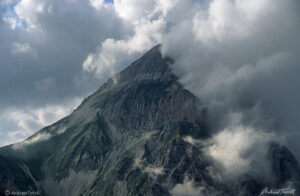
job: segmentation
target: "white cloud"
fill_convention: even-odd
[[[146,16],[153,11],[155,5],[153,0],[116,0],[115,2],[114,0],[114,5],[117,12],[120,16],[126,20],[133,21],[137,21],[141,18],[142,18]]]
[[[247,137],[256,137],[260,141],[261,137],[272,137],[272,135],[264,135],[272,130],[281,136],[278,132],[285,132],[297,130],[300,126],[291,116],[299,116],[291,103],[298,105],[296,99],[300,97],[295,84],[298,80],[295,73],[300,73],[296,65],[298,61],[299,45],[298,35],[300,31],[298,19],[299,15],[296,8],[299,4],[294,0],[283,1],[277,0],[255,0],[251,1],[243,0],[177,1],[146,0],[142,1],[130,0],[115,1],[115,10],[121,18],[134,27],[132,33],[121,39],[107,39],[103,41],[97,51],[89,54],[83,64],[83,70],[94,74],[100,78],[105,78],[122,69],[138,56],[157,43],[163,42],[162,52],[166,55],[172,57],[175,61],[173,68],[174,72],[180,76],[180,82],[188,89],[200,98],[210,111],[209,120],[213,122],[213,130],[222,131],[218,137],[234,137],[238,140]],[[230,126],[230,119],[226,118],[229,112],[241,112],[244,117],[240,124],[234,127]],[[237,156],[239,152],[232,156],[241,162],[245,160]],[[185,138],[187,142],[196,143],[192,138]],[[245,148],[252,146],[250,142],[245,144]],[[278,107],[278,104],[284,104],[284,107]],[[284,90],[288,95],[279,92]],[[243,165],[248,165],[248,159]]]
[[[183,184],[179,184],[175,185],[171,191],[170,191],[173,196],[202,196],[207,195],[203,192],[207,189],[203,186],[196,187],[193,181],[191,180],[185,180]]]
[[[183,138],[184,141],[193,145],[197,145],[203,143],[203,141],[195,139],[194,138],[190,136],[187,136]]]
[[[14,42],[16,43],[12,43],[12,48],[11,53],[14,54],[29,54],[34,57],[37,57],[38,54],[37,53],[29,44],[30,43],[18,43]]]
[[[214,130],[220,131],[231,129],[227,116],[229,112],[241,112],[245,117],[240,125],[246,128],[268,132],[272,131],[280,135],[298,135],[294,134],[300,127],[294,116],[299,116],[299,112],[295,110],[299,104],[300,94],[297,85],[300,79],[296,75],[300,70],[298,64],[299,40],[296,36],[300,33],[299,14],[299,3],[295,0],[282,1],[278,0],[256,0],[252,1],[242,0],[210,0],[212,1],[195,2],[189,1],[185,3],[180,2],[181,7],[175,6],[169,13],[165,19],[170,26],[164,34],[162,40],[163,44],[162,50],[165,55],[172,57],[175,61],[173,68],[174,72],[179,76],[181,83],[201,100],[209,108],[209,118]],[[296,141],[289,140],[286,144],[299,156],[299,146],[296,148]],[[188,14],[184,14],[188,8],[190,8]],[[175,14],[172,18],[173,10]]]
[[[198,96],[209,109],[209,117],[217,133],[213,139],[215,143],[208,149],[208,153],[222,164],[224,168],[241,167],[249,168],[253,161],[243,154],[256,145],[263,145],[273,137],[268,132],[281,130],[286,134],[291,132],[295,133],[300,127],[298,118],[300,94],[298,89],[300,69],[298,65],[299,57],[299,3],[295,0],[212,0],[208,1],[134,0],[117,0],[108,6],[101,0],[79,1],[59,1],[23,0],[14,7],[19,20],[14,17],[5,19],[15,30],[5,34],[18,33],[23,35],[9,40],[9,45],[12,49],[11,53],[16,54],[26,53],[35,56],[37,50],[45,56],[40,62],[47,62],[51,57],[56,59],[48,65],[50,72],[57,63],[58,71],[68,65],[72,65],[65,73],[73,72],[77,60],[80,64],[78,70],[94,74],[103,81],[126,66],[147,50],[156,44],[162,42],[164,54],[173,58],[177,62],[173,66],[173,70],[180,76],[180,80],[184,86]],[[39,113],[36,107],[28,109],[20,109],[13,115],[8,115],[18,127],[27,130],[47,124],[43,114],[47,114],[59,117],[46,109]],[[58,80],[54,82],[46,76],[40,81],[40,75],[34,84],[35,89],[51,89]],[[240,112],[243,117],[233,126],[227,116],[229,112]],[[26,31],[17,30],[24,20],[27,25]],[[196,145],[199,141],[192,138],[186,137],[186,141]],[[297,144],[298,136],[294,138],[295,152],[300,152]],[[232,143],[228,143],[224,138],[232,138]],[[224,157],[222,153],[230,152],[230,156]],[[19,135],[20,131],[10,132]]]
[[[23,0],[14,7],[15,11],[18,17],[23,20],[27,22],[26,23],[30,29],[33,28],[37,28],[38,15],[44,12],[45,8],[45,3],[44,3],[39,0]]]
[[[31,137],[31,138],[21,142],[19,142],[15,144],[13,144],[12,148],[15,150],[21,149],[25,146],[33,144],[47,140],[51,138],[51,135],[47,133],[39,133],[35,135]]]
[[[163,20],[160,18],[153,21],[146,21],[142,20],[138,22],[135,27],[135,31],[134,35],[127,40],[120,40],[108,39],[103,42],[101,46],[95,54],[89,54],[85,61],[83,63],[83,70],[85,71],[94,73],[97,77],[102,78],[108,77],[125,67],[132,61],[140,54],[151,48],[154,45],[160,43],[161,39],[160,31],[161,31],[165,24]]]
[[[49,125],[71,113],[80,103],[81,99],[77,98],[76,99],[69,101],[65,104],[57,105],[51,105],[43,107],[35,108],[30,107],[18,108],[10,108],[0,113],[0,127],[1,125],[11,130],[5,130],[5,132],[2,132],[3,136],[0,141],[0,145],[7,145],[14,142],[22,140],[31,135],[35,132],[44,127]],[[46,135],[36,135],[39,137],[33,137],[36,138],[28,141],[35,142],[41,139],[50,138]],[[65,130],[64,129],[57,131],[62,134]]]
[[[260,19],[260,15],[265,14],[269,11],[269,7],[265,5],[267,5],[269,1],[254,1],[256,0],[250,2],[241,0],[240,1],[218,0],[213,0],[209,5],[208,10],[202,11],[198,11],[193,19],[193,32],[197,41],[207,44],[210,42],[221,42],[229,38],[234,37],[234,39],[239,39],[248,37],[253,31],[255,27],[256,20]]]
[[[159,174],[160,175],[164,174],[164,168],[162,167],[158,167],[146,166],[148,167],[144,168],[144,171],[148,173],[149,173],[152,178],[156,178]]]
[[[7,16],[3,18],[4,21],[9,24],[11,29],[16,30],[14,29],[20,28],[24,25],[23,24],[21,20],[19,18],[10,16]]]
[[[174,6],[176,2],[164,1],[156,0],[158,1],[148,0],[141,1],[131,0],[119,0],[114,2],[115,10],[120,16],[120,17],[133,26],[134,32],[125,39],[115,40],[117,39],[107,39],[101,43],[101,45],[95,53],[89,54],[83,64],[83,70],[85,71],[94,73],[97,77],[102,78],[105,76],[110,76],[114,73],[119,71],[124,68],[136,58],[155,45],[161,42],[163,33],[165,31],[166,25],[165,17],[168,11]]]
[[[280,136],[275,134],[272,132],[264,132],[261,130],[257,130],[253,127],[245,126],[241,124],[243,117],[241,113],[234,113],[230,115],[231,120],[229,120],[232,124],[227,125],[225,129],[214,135],[210,140],[211,144],[206,146],[205,152],[215,161],[219,164],[220,168],[217,168],[225,178],[232,180],[241,175],[249,172],[257,175],[263,178],[269,176],[270,176],[270,172],[267,168],[271,168],[267,160],[268,146],[272,141],[281,142],[284,140]]]
[[[5,144],[22,139],[30,134],[22,130],[26,126],[30,127],[30,133],[45,125],[42,120],[38,115],[36,110],[41,107],[41,102],[46,107],[50,105],[61,105],[62,100],[68,100],[78,97],[86,97],[104,82],[82,72],[82,63],[85,57],[97,47],[97,44],[102,42],[109,38],[114,39],[120,39],[126,36],[130,32],[131,26],[124,23],[114,9],[112,3],[104,3],[100,10],[101,1],[48,0],[25,0],[17,1],[1,1],[0,32],[0,57],[1,61],[0,72],[0,83],[1,93],[0,100],[1,112],[0,124],[1,130],[5,139]],[[21,121],[13,118],[10,120],[3,115],[4,112],[11,113],[16,111],[16,116],[20,116],[24,114],[25,122],[23,127],[19,126]],[[50,112],[44,112],[50,115],[49,122],[52,122]],[[60,115],[52,114],[58,118]]]
[[[98,10],[100,10],[102,7],[104,3],[104,1],[102,0],[89,0],[90,3],[92,7],[93,7]]]

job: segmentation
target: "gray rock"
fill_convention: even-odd
[[[189,136],[204,141],[210,137],[210,129],[206,120],[208,114],[207,110],[198,99],[190,92],[183,88],[169,66],[173,61],[169,58],[162,58],[158,45],[123,71],[113,76],[93,94],[84,100],[81,104],[73,113],[61,120],[41,130],[23,142],[0,148],[0,190],[39,190],[46,195],[136,195],[158,195],[165,196],[173,194],[176,187],[183,186],[192,180],[196,192],[201,190],[203,195],[257,195],[266,185],[254,176],[245,176],[234,185],[219,181],[214,178],[208,169],[214,164],[206,156],[201,146],[194,145],[185,141],[184,137]],[[297,161],[286,148],[274,145],[270,147],[270,159],[278,183],[283,184],[291,180],[299,182],[299,167]]]

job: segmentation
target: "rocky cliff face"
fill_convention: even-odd
[[[185,89],[178,83],[177,78],[170,70],[171,59],[162,57],[158,45],[132,64],[128,68],[114,76],[93,94],[83,101],[81,105],[70,115],[48,127],[41,130],[26,140],[0,149],[0,194],[4,194],[3,190],[18,191],[39,190],[44,195],[182,195],[190,193],[196,195],[257,195],[266,186],[280,186],[291,181],[298,183],[300,174],[298,163],[286,148],[276,145],[271,145],[269,159],[273,166],[272,170],[276,178],[276,184],[267,184],[250,175],[244,176],[233,185],[216,178],[212,171],[213,162],[205,155],[203,149],[206,144],[205,140],[210,137],[210,128],[206,121],[207,110],[193,94]],[[204,142],[192,143],[191,139]]]

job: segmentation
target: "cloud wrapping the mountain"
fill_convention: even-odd
[[[244,169],[258,156],[267,152],[253,152],[253,156],[244,158],[240,155],[250,151],[257,145],[256,140],[264,149],[272,139],[286,144],[300,159],[298,140],[299,136],[298,131],[300,125],[297,119],[300,114],[298,110],[300,94],[298,89],[300,68],[298,64],[299,40],[296,36],[300,34],[299,13],[299,2],[292,0],[283,1],[277,0],[226,0],[196,1],[190,0],[182,2],[177,1],[170,3],[157,0],[140,1],[115,1],[115,8],[120,17],[134,26],[134,33],[125,39],[108,39],[101,44],[95,53],[90,54],[83,65],[83,69],[88,72],[92,72],[101,77],[105,75],[119,71],[128,63],[148,49],[150,45],[162,42],[162,51],[164,55],[172,57],[176,62],[172,66],[174,71],[180,78],[181,83],[199,97],[208,108],[210,120],[214,130],[217,134],[214,138],[216,143],[220,142],[219,137],[228,135],[246,143],[235,143],[235,148],[232,148],[231,154],[236,155],[234,159],[238,162],[228,170],[236,168],[238,163]],[[238,126],[232,127],[231,113],[242,113]],[[145,33],[139,34],[141,28],[146,28],[150,34]],[[222,149],[230,148],[230,143],[224,143]],[[163,21],[156,27],[152,22]],[[221,158],[210,154],[216,158]]]
[[[296,119],[300,115],[299,108],[300,93],[298,89],[300,68],[298,64],[299,42],[298,36],[300,30],[299,19],[299,3],[293,0],[283,1],[274,1],[266,0],[262,1],[228,0],[215,0],[202,4],[202,9],[195,11],[191,18],[178,23],[171,28],[170,32],[163,36],[163,53],[175,59],[174,71],[179,75],[182,83],[202,100],[209,108],[211,120],[215,126],[215,129],[224,130],[228,124],[228,114],[232,112],[243,112],[243,118],[241,124],[269,132],[274,132],[286,139],[288,145],[299,158],[299,146],[296,141],[299,137],[298,130],[300,126]]]
[[[220,173],[224,179],[234,181],[241,176],[249,173],[254,174],[261,177],[266,181],[271,178],[271,164],[267,161],[268,154],[268,150],[267,146],[272,142],[281,143],[280,138],[275,135],[277,134],[270,132],[265,132],[254,127],[245,126],[240,122],[242,113],[229,113],[230,119],[231,124],[227,124],[226,128],[220,131],[214,135],[210,140],[210,144],[205,149],[206,153],[214,160]]]
[[[64,117],[72,112],[80,103],[81,99],[77,98],[62,104],[52,104],[47,106],[39,107],[33,107],[29,106],[22,108],[10,108],[1,112],[0,117],[0,124],[6,127],[6,130],[2,132],[2,136],[0,140],[0,145],[3,146],[12,143],[18,142],[32,135],[34,130],[37,130],[41,128],[49,125]]]
[[[36,111],[39,107],[47,108],[62,102],[67,102],[75,97],[84,97],[113,74],[120,71],[154,45],[162,42],[162,53],[176,60],[172,70],[180,77],[180,82],[193,93],[198,96],[208,109],[209,119],[216,134],[213,138],[217,149],[219,144],[224,149],[238,150],[232,153],[240,166],[244,166],[251,162],[254,156],[243,157],[239,156],[252,150],[256,144],[255,139],[262,146],[274,139],[274,134],[300,158],[300,148],[298,144],[300,124],[298,119],[300,115],[299,108],[300,93],[298,89],[300,68],[298,55],[300,51],[298,35],[300,34],[299,14],[300,4],[297,0],[200,0],[173,1],[169,0],[116,0],[113,4],[100,0],[45,0],[23,0],[16,3],[13,10],[1,11],[0,26],[0,57],[1,61],[0,72],[0,105],[3,109],[0,116],[8,116],[13,107],[19,107],[19,113],[27,110]],[[245,140],[245,144],[236,141],[235,148],[231,148],[230,143],[222,143],[223,138],[229,136],[237,139],[235,141]],[[232,126],[231,113],[240,113],[241,117],[236,126]],[[229,167],[226,159],[208,151],[211,156]],[[24,118],[39,122],[39,116],[31,117],[30,113]],[[34,129],[40,126],[29,126],[31,122],[25,122],[26,130]],[[8,5],[15,1],[1,1],[0,6]],[[11,115],[12,121],[19,122],[17,117]],[[8,126],[2,123],[2,129]],[[71,111],[65,106],[65,111]],[[237,151],[242,147],[243,151]]]
[[[167,1],[155,0],[157,1],[147,0],[140,1],[132,0],[118,0],[114,2],[115,12],[125,21],[130,24],[134,32],[125,38],[127,39],[115,39],[109,38],[102,42],[96,52],[89,54],[83,64],[83,71],[94,73],[99,78],[106,78],[114,73],[118,72],[123,69],[142,54],[157,44],[162,43],[162,36],[164,33],[167,26],[166,20],[165,18],[169,10],[172,9],[177,1]]]
[[[293,0],[283,1],[255,1],[237,0],[233,1],[225,0],[215,0],[204,3],[193,13],[189,19],[178,20],[163,37],[163,53],[174,58],[175,62],[173,68],[176,74],[180,76],[181,83],[201,99],[208,108],[210,121],[214,131],[219,132],[213,137],[217,149],[218,145],[223,147],[216,150],[209,150],[208,154],[224,165],[226,170],[237,172],[237,168],[241,167],[241,172],[250,171],[248,167],[252,161],[259,160],[263,163],[266,161],[258,158],[262,154],[266,155],[267,152],[255,151],[259,142],[262,149],[267,147],[268,143],[273,140],[278,140],[288,146],[299,159],[300,146],[298,145],[300,124],[297,120],[300,114],[298,109],[300,105],[300,94],[298,86],[300,80],[298,76],[300,72],[299,61],[299,40],[296,36],[300,34],[299,13],[299,2]],[[242,113],[238,126],[232,127],[232,120],[229,116],[233,113]],[[226,143],[226,136],[236,139],[237,143],[231,148],[232,142]],[[234,164],[227,160],[229,155],[236,155]],[[228,150],[225,157],[219,156],[222,150]],[[241,157],[244,153],[250,151],[254,154]],[[255,164],[257,171],[260,164]],[[176,13],[180,16],[180,11]]]

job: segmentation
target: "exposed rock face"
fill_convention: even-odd
[[[0,157],[0,189],[3,191],[9,190],[10,191],[26,190],[31,191],[36,191],[37,189],[34,182],[31,178],[26,171],[25,165],[22,169],[22,163],[20,163],[16,160],[10,160],[1,156]]]
[[[300,168],[298,162],[286,147],[274,143],[270,145],[269,152],[269,158],[271,161],[271,163],[275,178],[275,186],[280,187],[287,186],[294,187],[297,191],[298,195],[300,191]]]
[[[169,65],[172,61],[170,58],[162,58],[158,45],[122,72],[114,76],[94,93],[86,99],[82,103],[72,114],[52,125],[41,130],[23,142],[8,146],[0,149],[0,181],[0,190],[39,190],[45,195],[178,195],[183,186],[190,187],[195,194],[210,195],[257,195],[266,185],[252,176],[241,179],[239,183],[233,187],[216,179],[211,173],[212,161],[206,157],[203,151],[203,146],[194,144],[186,140],[187,135],[200,141],[210,137],[210,131],[206,121],[206,110],[197,98],[178,83],[177,78],[171,71]],[[278,183],[282,184],[290,180],[299,181],[299,167],[297,162],[286,148],[270,146],[270,160],[273,164]]]

